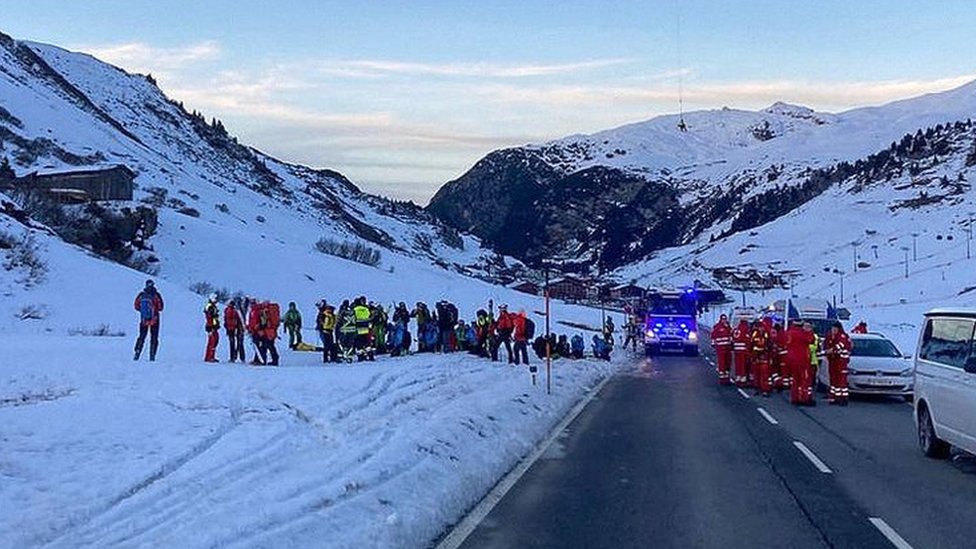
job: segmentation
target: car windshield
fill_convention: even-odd
[[[890,341],[883,339],[853,339],[853,345],[852,354],[856,356],[885,357],[900,357],[901,353],[898,350]]]

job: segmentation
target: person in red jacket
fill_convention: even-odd
[[[868,334],[868,328],[867,324],[863,319],[852,329],[852,333],[857,334]]]
[[[251,362],[252,365],[265,365],[265,357],[263,352],[262,354],[261,331],[259,327],[261,316],[263,309],[263,304],[253,299],[249,308],[246,328],[254,347],[254,356]]]
[[[241,362],[245,362],[244,337],[244,323],[240,312],[237,308],[234,301],[229,301],[224,310],[224,326],[229,343],[230,351],[230,362],[234,362],[239,359]]]
[[[744,387],[748,386],[750,369],[750,350],[751,336],[749,324],[745,319],[741,319],[738,325],[732,332],[732,338],[734,358],[734,367],[735,373],[734,377],[735,383],[738,387]]]
[[[848,335],[844,330],[840,322],[835,322],[825,339],[824,347],[828,365],[829,378],[828,403],[846,406],[849,398],[848,377],[848,368],[852,347],[852,343]]]
[[[164,303],[160,293],[156,289],[153,280],[147,280],[144,288],[136,297],[134,301],[134,308],[140,315],[139,334],[135,344],[133,360],[139,360],[143,349],[147,333],[150,337],[149,361],[155,361],[159,343],[160,318],[164,307]]]
[[[771,362],[770,357],[770,347],[769,334],[766,327],[763,322],[755,322],[750,337],[750,347],[753,370],[755,376],[756,394],[761,394],[765,397],[770,396],[772,390],[770,366]]]
[[[527,329],[527,318],[524,311],[520,311],[517,315],[510,315],[512,321],[514,338],[514,364],[518,365],[519,363],[529,364],[527,349],[528,336]]]
[[[792,383],[790,389],[790,400],[793,405],[814,405],[812,385],[811,346],[815,344],[815,337],[812,331],[805,330],[801,322],[796,322],[787,330],[787,366],[792,373]]]
[[[496,324],[496,333],[497,335],[496,346],[504,345],[507,353],[508,361],[511,364],[516,363],[513,356],[512,344],[511,344],[514,328],[514,319],[516,315],[508,312],[507,305],[503,304],[499,306],[499,315]]]
[[[722,314],[719,320],[712,329],[711,334],[711,342],[716,354],[716,366],[718,374],[718,383],[721,385],[730,385],[730,368],[732,356],[732,329],[725,314]]]
[[[211,294],[203,310],[205,318],[205,331],[207,334],[207,341],[204,360],[205,362],[214,363],[219,362],[216,358],[216,350],[219,340],[220,318],[216,294]]]

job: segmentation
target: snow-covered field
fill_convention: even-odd
[[[0,547],[425,547],[465,513],[504,473],[535,446],[586,391],[614,369],[613,363],[589,360],[555,362],[552,395],[545,395],[544,377],[533,387],[527,370],[466,355],[420,355],[360,365],[322,366],[316,353],[285,352],[284,367],[262,368],[164,358],[156,364],[130,361],[131,338],[32,336],[0,340]],[[183,355],[198,352],[199,339],[173,338],[163,344]]]

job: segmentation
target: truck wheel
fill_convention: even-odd
[[[923,406],[918,413],[918,437],[920,448],[926,456],[936,459],[943,459],[948,457],[950,452],[950,445],[936,436],[932,420],[927,407]]]

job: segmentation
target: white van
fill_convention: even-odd
[[[920,447],[927,456],[937,458],[948,457],[951,444],[970,453],[976,453],[976,348],[974,344],[974,329],[976,325],[976,310],[952,309],[936,309],[926,313],[919,339],[914,365],[915,417]]]

